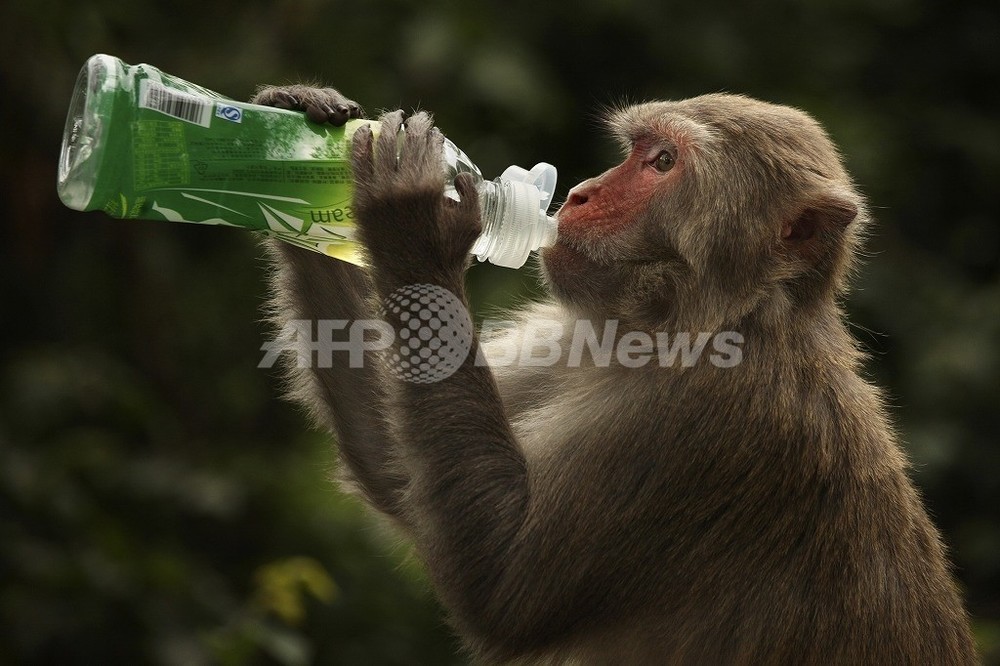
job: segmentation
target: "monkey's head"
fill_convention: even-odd
[[[634,106],[611,114],[607,123],[628,154],[621,164],[573,188],[558,214],[560,240],[542,253],[544,271],[556,298],[590,316],[619,318],[641,326],[682,326],[711,331],[735,323],[754,310],[777,307],[786,313],[833,303],[836,293],[844,288],[859,233],[867,219],[862,198],[854,188],[834,145],[818,123],[802,111],[734,95],[712,94],[677,102],[658,102]]]

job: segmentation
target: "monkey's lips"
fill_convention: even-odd
[[[578,208],[567,209],[565,205],[555,215],[558,222],[558,232],[561,237],[576,237],[591,238],[615,233],[630,225],[631,220],[626,217],[615,215],[596,215],[582,211]]]

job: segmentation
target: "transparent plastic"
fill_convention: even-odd
[[[351,121],[341,128],[311,123],[299,112],[240,103],[144,64],[130,66],[115,57],[99,54],[88,59],[78,78],[65,125],[57,178],[57,191],[64,204],[76,210],[101,210],[114,217],[152,219],[232,226],[253,230],[354,263],[364,263],[355,238],[356,231],[351,204],[353,189],[349,161],[351,137],[358,127],[368,123],[377,132],[379,125],[372,121]],[[486,182],[477,166],[451,141],[446,140],[442,159],[447,178],[446,196],[458,197],[451,182],[458,173],[467,172],[476,176],[484,231],[472,250],[480,260],[515,269],[525,262],[530,252],[555,242],[556,224],[546,213],[555,188],[556,168],[543,163],[529,170],[511,166],[496,180]]]

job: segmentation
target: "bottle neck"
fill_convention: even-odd
[[[518,268],[522,266],[531,252],[555,242],[556,223],[540,209],[540,195],[536,187],[522,183],[498,179],[481,183],[478,188],[481,217],[482,233],[471,250],[480,260],[511,268]]]
[[[487,260],[491,254],[498,250],[501,236],[500,231],[507,200],[502,194],[504,184],[497,181],[483,181],[478,185],[479,204],[481,216],[482,233],[476,241],[471,251],[481,261]]]

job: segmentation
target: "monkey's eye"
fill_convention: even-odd
[[[664,150],[659,153],[654,159],[651,164],[656,170],[665,173],[671,170],[675,165],[675,158],[671,152]]]

